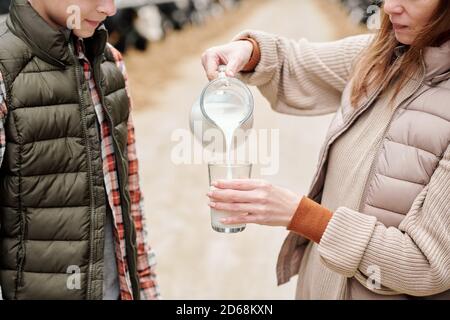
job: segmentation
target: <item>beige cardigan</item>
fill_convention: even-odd
[[[363,215],[354,208],[341,206],[336,210],[319,245],[309,245],[304,259],[300,272],[304,271],[306,264],[310,263],[309,270],[327,270],[330,274],[317,275],[319,288],[309,297],[322,298],[347,298],[345,291],[346,279],[358,276],[358,268],[374,265],[390,271],[384,273],[382,279],[383,290],[376,293],[391,295],[401,293],[418,296],[427,296],[450,290],[450,146],[435,171],[429,184],[420,195],[401,225],[395,230],[389,230],[374,217]],[[255,71],[251,74],[239,75],[241,79],[252,85],[256,85],[271,104],[276,111],[304,116],[312,116],[336,112],[340,106],[342,94],[350,80],[351,68],[355,58],[368,43],[371,38],[366,35],[351,37],[339,41],[326,43],[311,43],[305,40],[295,41],[260,32],[247,31],[238,35],[235,39],[249,37],[257,40],[261,51],[261,60]],[[355,154],[370,154],[375,145],[369,143],[355,144]],[[360,201],[358,193],[348,195],[346,203],[355,204]],[[357,190],[362,190],[366,181],[362,179],[356,179],[353,187]],[[448,56],[444,56],[445,68],[450,68]],[[308,273],[299,275],[314,278],[313,274]],[[355,176],[353,172],[349,172],[348,177]],[[331,186],[327,187],[338,189],[339,185]],[[373,126],[373,130],[380,130],[378,126]],[[376,114],[376,118],[387,118]],[[359,172],[362,176],[367,172]],[[364,284],[364,278],[359,281]]]

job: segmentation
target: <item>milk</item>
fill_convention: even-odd
[[[224,103],[217,102],[213,103],[207,103],[207,114],[222,132],[225,138],[225,148],[227,163],[230,164],[232,163],[232,151],[231,153],[233,139],[235,131],[240,125],[247,115],[248,110],[240,105],[229,103]],[[230,179],[232,178],[230,170],[227,178]]]
[[[225,148],[227,163],[231,165],[232,161],[232,145],[235,132],[247,115],[248,111],[246,108],[241,105],[229,103],[214,102],[214,103],[207,103],[207,113],[210,118],[223,133],[225,140]],[[211,221],[214,226],[227,230],[230,228],[241,228],[245,227],[245,224],[237,225],[225,225],[220,222],[221,219],[232,215],[234,214],[229,212],[216,210],[212,208],[211,211]],[[227,167],[227,180],[233,178],[231,166]]]

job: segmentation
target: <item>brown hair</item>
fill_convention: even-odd
[[[422,49],[428,46],[438,46],[450,39],[450,11],[449,4],[450,0],[441,0],[428,25],[422,29],[415,39],[413,44],[406,46],[406,51],[399,62],[399,67],[386,79],[395,59],[395,48],[400,45],[395,36],[392,24],[388,15],[381,10],[382,18],[381,27],[371,44],[362,53],[353,71],[354,76],[351,97],[351,102],[353,107],[357,107],[362,98],[368,93],[369,89],[381,86],[381,92],[385,91],[389,87],[395,84],[394,88],[395,96],[412,76],[420,67],[422,53]]]

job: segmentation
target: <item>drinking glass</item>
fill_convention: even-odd
[[[233,164],[221,163],[208,163],[209,181],[210,187],[212,182],[219,180],[242,179],[247,179],[251,177],[252,164],[248,163]],[[235,215],[236,213],[229,212],[215,209],[211,207],[211,223],[212,229],[218,232],[227,233],[235,233],[240,232],[244,230],[246,226],[245,224],[230,225],[226,225],[220,222],[221,219]]]

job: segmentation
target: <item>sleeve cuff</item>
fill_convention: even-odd
[[[312,200],[304,196],[303,196],[297,209],[287,229],[296,233],[317,243],[319,243],[333,215],[331,211]]]
[[[353,277],[358,269],[369,242],[372,237],[377,221],[375,217],[367,215],[345,207],[339,207],[334,213],[332,218],[329,223],[321,240],[318,249],[322,262],[330,269],[347,277]]]
[[[253,72],[259,63],[261,58],[261,54],[260,50],[259,45],[255,40],[249,37],[245,38],[241,40],[248,41],[252,44],[253,48],[252,54],[247,64],[246,64],[242,70],[242,72]]]
[[[259,52],[259,60],[252,71],[242,72],[238,73],[236,77],[241,80],[250,85],[259,86],[266,84],[272,79],[280,64],[278,53],[278,46],[277,44],[278,40],[277,36],[263,32],[250,30],[246,30],[233,37],[232,41],[251,39],[256,42]]]

